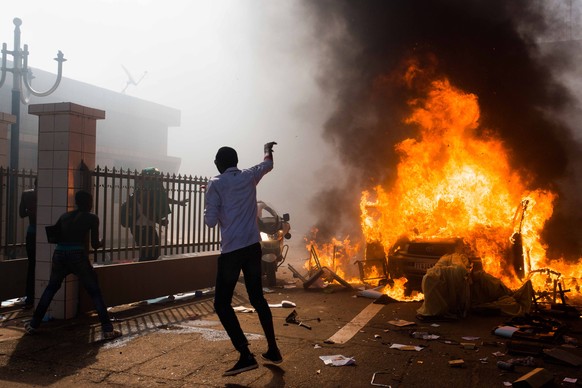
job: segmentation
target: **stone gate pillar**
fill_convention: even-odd
[[[8,135],[9,125],[16,123],[16,116],[6,113],[0,111],[0,166],[5,168],[9,167],[9,150]]]
[[[38,154],[38,168],[37,239],[35,299],[39,299],[49,280],[52,256],[54,245],[47,243],[45,226],[54,224],[63,213],[74,209],[74,195],[82,186],[81,166],[83,163],[92,171],[95,167],[96,137],[96,121],[105,118],[105,111],[86,107],[68,102],[63,103],[35,104],[29,106],[29,114],[39,116]],[[76,276],[70,275],[63,283],[61,288],[53,300],[47,314],[58,319],[67,319],[76,316],[78,307],[78,282]]]

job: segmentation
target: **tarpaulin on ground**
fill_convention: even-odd
[[[424,294],[424,301],[422,305],[417,311],[420,316],[442,316],[453,315],[457,317],[464,317],[470,308],[485,308],[496,309],[507,315],[514,316],[525,314],[531,310],[531,304],[533,293],[531,282],[527,281],[520,289],[513,291],[508,288],[498,279],[483,271],[472,272],[470,261],[466,255],[455,253],[440,258],[436,265],[428,270],[422,281],[422,290]]]

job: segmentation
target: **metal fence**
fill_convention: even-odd
[[[94,253],[94,262],[103,264],[124,262],[153,260],[159,257],[218,251],[220,239],[218,227],[209,228],[204,224],[203,215],[205,188],[209,179],[197,177],[164,173],[151,169],[140,172],[113,168],[111,169],[98,167],[93,171],[87,171],[85,175],[91,178],[94,196],[94,211],[100,218],[101,234],[105,240],[105,248]]]
[[[209,228],[203,222],[204,196],[208,178],[161,173],[156,170],[142,172],[103,167],[98,167],[94,170],[83,171],[83,187],[94,194],[94,212],[100,217],[100,234],[105,241],[104,249],[93,252],[94,263],[106,264],[150,260],[162,257],[219,251],[220,238],[219,227]],[[23,191],[33,189],[37,173],[32,171],[15,171],[0,167],[0,238],[2,259],[26,258],[25,239],[28,220],[19,217],[18,210],[21,195]]]
[[[31,170],[14,170],[4,167],[0,167],[0,242],[1,250],[0,255],[3,260],[26,257],[25,245],[26,229],[28,225],[28,219],[19,217],[19,211],[20,199],[24,190],[33,190],[36,177],[36,173]]]

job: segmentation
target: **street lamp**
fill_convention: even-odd
[[[28,66],[28,45],[24,44],[24,50],[20,46],[20,26],[23,22],[18,18],[14,18],[13,22],[15,26],[14,33],[14,45],[12,51],[7,50],[7,44],[3,42],[2,49],[2,61],[0,79],[0,88],[3,86],[8,72],[12,73],[13,81],[11,104],[12,105],[11,114],[15,116],[16,121],[11,127],[10,156],[10,168],[13,172],[17,172],[19,165],[20,116],[20,104],[28,104],[29,98],[23,94],[23,86],[28,95],[33,95],[39,97],[44,97],[49,95],[56,90],[59,85],[62,78],[62,65],[65,60],[62,52],[58,51],[56,60],[58,63],[57,79],[53,86],[45,92],[40,92],[33,89],[31,85],[32,73]],[[8,214],[7,243],[14,243],[16,199],[17,191],[14,174],[10,174],[10,180],[8,194],[9,195],[8,202],[9,205]],[[8,55],[13,55],[13,67],[8,69],[6,64]]]
[[[65,60],[62,52],[58,51],[56,60],[58,63],[57,79],[53,86],[48,90],[44,92],[40,92],[33,89],[30,82],[32,78],[32,73],[28,66],[28,45],[24,44],[24,49],[20,48],[20,26],[23,22],[18,18],[14,18],[13,22],[15,26],[14,35],[14,47],[12,51],[7,50],[7,44],[3,42],[2,49],[2,61],[0,81],[0,89],[4,84],[7,72],[11,72],[13,76],[12,101],[12,115],[16,116],[16,123],[12,124],[11,133],[10,166],[12,170],[17,170],[19,161],[19,140],[20,118],[20,103],[28,104],[29,100],[23,93],[23,86],[29,94],[39,97],[44,97],[49,95],[56,90],[59,85],[62,78],[62,65]],[[8,55],[12,55],[14,60],[12,68],[7,68],[6,63]]]

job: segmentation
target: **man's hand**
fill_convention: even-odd
[[[273,146],[277,144],[276,142],[269,142],[264,145],[264,151],[266,155],[271,155],[273,151]]]

